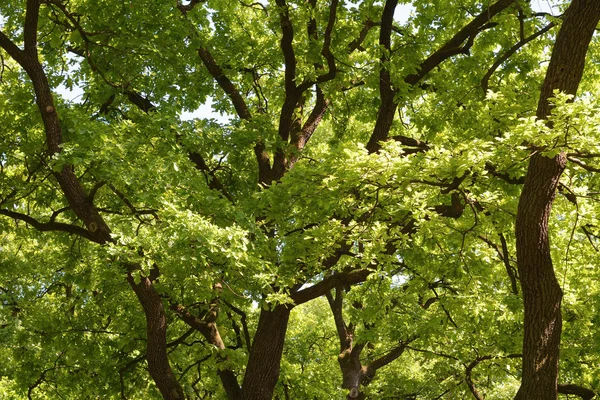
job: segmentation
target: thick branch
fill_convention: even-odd
[[[337,9],[339,0],[332,0],[330,7],[330,11],[329,15],[328,22],[324,35],[324,40],[322,49],[321,53],[327,62],[328,68],[328,72],[322,75],[317,78],[317,82],[320,83],[328,81],[334,78],[336,74],[336,66],[334,57],[331,51],[331,35],[335,24],[336,18]]]
[[[343,299],[343,292],[340,286],[336,290],[335,298],[333,297],[330,291],[325,294],[331,309],[340,342],[340,353],[346,349],[352,347],[352,334],[349,335],[349,331],[344,320],[342,311]]]
[[[206,1],[204,0],[192,0],[187,4],[185,5],[180,2],[177,3],[177,6],[181,13],[185,15],[185,14],[193,9],[197,4],[203,3]]]
[[[218,307],[215,300],[210,305],[208,309],[202,318],[193,315],[187,308],[180,304],[172,303],[170,309],[177,313],[184,322],[201,333],[210,344],[223,351],[226,347],[220,335],[216,322]],[[241,394],[241,390],[235,374],[230,368],[218,369],[217,373],[230,400],[235,400],[240,398]],[[220,360],[225,360],[225,357],[219,356]]]
[[[412,338],[406,341],[401,341],[399,345],[395,347],[387,353],[371,362],[366,368],[366,376],[372,378],[375,374],[377,370],[389,364],[401,356],[404,352],[408,345],[417,338]]]
[[[0,47],[4,49],[14,60],[22,66],[30,63],[29,57],[0,30]]]
[[[385,3],[382,15],[379,39],[379,44],[383,50],[380,60],[381,64],[380,77],[380,95],[383,102],[392,101],[395,93],[392,87],[391,77],[387,63],[389,62],[391,54],[391,36],[394,12],[397,5],[397,0],[387,0]]]
[[[293,36],[294,38],[293,26],[289,16],[289,8],[285,0],[276,0],[276,3],[279,8],[280,25],[282,33],[280,44],[281,49],[284,56],[285,70],[285,90],[288,95],[296,91],[296,59],[293,44]]]
[[[85,238],[91,241],[94,241],[101,244],[104,242],[98,240],[87,230],[79,226],[57,222],[41,222],[27,215],[8,210],[0,209],[0,215],[4,215],[16,220],[20,220],[40,231],[61,231],[77,235]]]
[[[392,86],[392,82],[388,64],[390,59],[391,47],[391,36],[394,12],[397,5],[397,0],[387,0],[385,3],[382,16],[379,40],[379,44],[382,48],[382,54],[380,60],[380,76],[379,85],[381,104],[379,108],[375,125],[373,132],[366,146],[367,150],[371,153],[378,151],[380,147],[379,142],[385,140],[389,134],[398,103],[394,100],[395,92]]]
[[[37,28],[39,16],[39,10],[41,2],[40,0],[27,0],[24,33],[24,52],[32,57],[37,58]]]
[[[329,101],[325,99],[321,89],[317,85],[316,90],[316,102],[305,124],[299,130],[293,129],[291,133],[291,145],[294,147],[293,152],[289,157],[287,164],[288,169],[292,167],[298,160],[301,152],[304,148],[321,121],[329,106]]]
[[[374,27],[379,25],[372,21],[367,20],[364,25],[359,34],[359,37],[349,43],[347,49],[349,54],[360,48],[361,50],[361,46],[365,39],[369,31]]]
[[[302,304],[316,298],[324,295],[331,290],[336,287],[344,286],[364,282],[373,271],[366,269],[361,269],[359,270],[355,270],[348,272],[336,274],[327,277],[318,283],[305,289],[290,294],[290,296],[296,305]]]
[[[401,135],[397,135],[392,137],[392,139],[400,143],[405,146],[411,147],[415,148],[406,150],[404,152],[410,154],[420,152],[424,152],[430,149],[427,143],[419,140]]]
[[[251,114],[243,98],[240,93],[230,80],[224,73],[220,66],[216,62],[212,55],[207,48],[201,47],[198,50],[198,55],[209,72],[218,84],[230,98],[240,119],[249,120],[252,118]]]
[[[600,168],[592,166],[589,165],[585,163],[577,158],[572,156],[567,156],[567,160],[577,165],[587,171],[592,172],[600,172]]]
[[[303,149],[305,145],[308,141],[318,126],[328,108],[330,102],[326,100],[321,89],[318,86],[316,89],[316,101],[312,111],[308,118],[302,127],[302,133],[297,142],[292,144],[299,150]]]
[[[580,397],[584,400],[591,400],[597,394],[591,390],[577,385],[569,384],[564,385],[558,385],[558,392],[562,394],[568,394],[566,395],[572,394]]]
[[[24,69],[31,80],[36,96],[36,103],[40,112],[46,135],[46,144],[50,155],[62,152],[62,129],[54,103],[52,94],[47,77],[42,66],[37,58],[35,49],[27,52],[20,51],[4,34],[0,32],[0,46],[6,50]],[[109,227],[93,205],[75,174],[72,166],[66,164],[60,172],[54,174],[71,207],[76,214],[84,223],[96,242],[103,243],[112,241]],[[30,24],[38,20],[33,9],[28,20]],[[40,5],[34,1],[27,4],[32,7]],[[29,25],[24,27],[25,31],[36,28]],[[30,44],[33,39],[29,39]]]
[[[184,400],[185,398],[183,390],[176,378],[170,366],[167,352],[166,331],[167,325],[165,312],[160,295],[156,291],[153,285],[151,278],[142,276],[140,282],[136,283],[134,278],[130,272],[128,272],[127,281],[134,291],[143,308],[146,317],[147,345],[147,359],[149,372],[161,393],[164,399],[173,400]]]
[[[199,47],[198,52],[199,56],[205,66],[217,83],[225,92],[231,100],[240,119],[249,120],[253,118],[243,98],[238,90],[224,73],[211,54],[205,47]],[[269,186],[272,181],[270,159],[263,143],[259,141],[255,145],[254,150],[258,166],[259,178],[259,183]]]
[[[437,66],[450,57],[459,54],[464,53],[468,48],[469,41],[472,41],[476,35],[489,26],[485,27],[493,17],[514,3],[515,0],[500,0],[486,8],[476,17],[464,27],[439,49],[422,62],[419,67],[417,73],[408,75],[404,80],[407,84],[414,85],[418,82],[428,73]],[[461,45],[467,41],[467,45],[463,46]]]

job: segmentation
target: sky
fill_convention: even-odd
[[[227,122],[230,118],[212,110],[212,102],[209,98],[206,103],[199,107],[199,109],[193,112],[182,112],[181,119],[188,120],[195,118],[213,118],[220,122]],[[556,7],[558,0],[532,0],[531,3],[533,9],[537,12],[548,12],[557,15],[558,11]],[[410,4],[401,4],[397,6],[394,16],[395,21],[401,25],[405,24],[414,9]],[[57,90],[63,97],[71,101],[77,102],[81,100],[83,92],[81,88],[75,87],[74,90],[70,91],[61,85]]]

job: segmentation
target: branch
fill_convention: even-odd
[[[489,360],[503,358],[521,358],[523,354],[511,354],[504,356],[497,356],[487,355],[478,357],[473,361],[469,364],[465,366],[465,380],[469,389],[473,395],[477,400],[483,400],[483,398],[476,389],[472,380],[471,374],[473,369],[481,362],[485,360]]]
[[[588,240],[596,252],[600,251],[600,249],[594,244],[593,239],[593,238],[597,236],[594,235],[589,231],[587,226],[582,226],[582,229],[588,239]]]
[[[405,154],[411,154],[415,153],[428,151],[430,148],[427,143],[416,139],[400,135],[396,135],[391,138],[396,141],[405,146],[414,147],[414,149],[405,150]]]
[[[124,92],[127,96],[130,101],[140,109],[146,113],[156,110],[156,106],[147,98],[132,90],[125,89]]]
[[[322,49],[321,53],[326,60],[328,68],[328,72],[324,74],[317,77],[317,83],[323,83],[332,79],[336,76],[337,69],[336,68],[335,60],[330,48],[331,42],[331,35],[335,24],[336,18],[337,9],[339,0],[332,0],[330,7],[330,11],[329,15],[328,22],[324,35],[324,40]]]
[[[249,121],[253,118],[243,98],[238,90],[224,73],[220,66],[216,62],[209,51],[203,47],[199,47],[198,52],[199,56],[208,71],[213,77],[217,83],[225,92],[231,100],[234,107],[239,118]],[[272,182],[270,158],[263,143],[260,141],[254,145],[254,150],[258,166],[259,183],[268,186]]]
[[[289,8],[285,0],[276,0],[276,3],[279,8],[280,25],[282,33],[280,44],[281,49],[284,56],[285,70],[285,90],[287,95],[295,92],[297,87],[295,82],[296,76],[296,59],[293,46],[293,39],[294,35],[292,22],[289,17]]]
[[[381,64],[380,77],[380,95],[383,103],[393,100],[395,92],[393,91],[390,73],[386,64],[389,62],[391,53],[391,36],[394,12],[397,5],[397,0],[386,0],[382,14],[379,41],[379,45],[384,49],[380,59]]]
[[[518,185],[524,184],[525,178],[524,176],[520,177],[511,177],[508,173],[498,172],[496,168],[493,164],[489,163],[485,163],[485,169],[489,174],[493,176],[501,179],[511,184],[520,184]]]
[[[192,0],[186,5],[184,5],[180,2],[177,3],[177,7],[181,12],[184,16],[187,12],[191,11],[197,4],[203,3],[207,0]]]
[[[511,289],[514,294],[518,296],[518,290],[517,279],[515,273],[515,269],[510,263],[506,239],[502,233],[499,234],[501,240],[502,248],[501,248],[495,243],[489,239],[483,236],[479,236],[480,239],[486,243],[490,247],[495,250],[498,256],[503,262],[510,280],[511,282]]]
[[[577,158],[572,156],[568,156],[567,159],[568,160],[579,166],[584,169],[590,172],[600,172],[600,168],[591,166],[586,164]]]
[[[4,49],[14,60],[22,66],[29,63],[28,59],[29,57],[17,46],[0,30],[0,47]]]
[[[316,90],[316,101],[312,111],[307,120],[300,130],[293,129],[291,133],[291,144],[294,148],[292,154],[290,154],[289,159],[287,163],[287,167],[290,168],[296,163],[300,156],[301,152],[304,148],[321,121],[329,106],[330,102],[326,100],[321,89],[317,85]]]
[[[300,90],[296,85],[296,65],[297,63],[294,51],[293,42],[294,35],[293,26],[289,14],[289,8],[285,0],[275,0],[279,10],[280,27],[282,32],[282,37],[280,41],[280,47],[284,57],[285,75],[285,98],[280,112],[278,130],[281,141],[285,143],[288,142],[290,135],[294,129],[299,129],[299,119],[294,116],[296,110],[301,107],[304,102],[302,95],[303,91],[313,84],[309,82],[304,82]],[[271,180],[277,180],[281,178],[289,167],[286,158],[286,151],[279,145],[275,152],[271,177]]]
[[[4,215],[16,220],[21,220],[38,230],[43,232],[48,231],[61,231],[83,237],[91,241],[101,244],[105,243],[104,242],[95,237],[87,230],[79,226],[57,222],[41,222],[28,215],[8,210],[0,209],[0,215]]]
[[[348,53],[351,53],[358,49],[361,49],[361,45],[364,41],[369,31],[374,27],[378,25],[378,24],[370,20],[366,20],[364,24],[363,28],[362,28],[358,38],[349,43],[347,49]]]
[[[222,184],[216,175],[214,170],[211,170],[206,163],[203,157],[199,153],[190,151],[188,154],[188,158],[193,162],[197,170],[202,171],[205,175],[208,186],[212,189],[218,191],[226,198],[232,203],[234,203],[234,199],[228,192]]]
[[[241,317],[242,328],[244,334],[244,338],[248,352],[252,351],[251,350],[251,344],[252,344],[247,322],[247,315],[245,312],[238,308],[234,306],[230,303],[226,301],[224,301],[224,302],[230,309]]]
[[[201,46],[198,50],[198,54],[205,67],[218,84],[225,92],[231,100],[239,118],[246,120],[250,120],[252,116],[243,98],[238,90],[224,73],[221,67],[216,62],[212,55],[207,48]]]
[[[379,41],[380,48],[382,46],[382,54],[380,58],[380,74],[379,85],[381,104],[379,108],[375,126],[366,147],[369,153],[377,152],[380,148],[379,142],[385,140],[389,134],[398,103],[394,100],[395,92],[392,86],[391,76],[388,67],[391,50],[391,36],[394,12],[397,5],[397,0],[386,0],[382,14]]]
[[[37,30],[40,4],[41,4],[40,0],[27,0],[26,11],[25,23],[24,30],[24,52],[33,58],[37,58]]]
[[[318,283],[302,290],[290,294],[290,296],[296,305],[302,304],[316,298],[324,295],[335,287],[350,285],[364,282],[373,271],[365,269],[360,269],[328,276]]]
[[[256,2],[248,4],[240,0],[240,4],[245,7],[250,8],[260,7],[264,13],[268,16],[268,10],[266,5],[261,3],[262,2]]]
[[[426,74],[450,57],[459,54],[468,52],[470,46],[477,35],[484,30],[492,27],[496,24],[490,24],[489,21],[496,15],[515,2],[515,0],[500,0],[486,8],[468,24],[464,27],[439,49],[422,62],[419,67],[417,73],[408,75],[404,80],[407,84],[414,85],[422,79]],[[466,41],[467,43],[463,46]]]
[[[349,333],[345,322],[343,316],[342,304],[343,298],[343,292],[341,287],[337,287],[336,290],[335,299],[332,295],[330,291],[326,292],[325,295],[327,299],[331,309],[339,339],[340,343],[340,353],[344,352],[348,348],[352,348],[352,335],[347,334]]]
[[[170,365],[167,352],[166,332],[167,324],[165,312],[161,297],[157,292],[153,285],[151,277],[141,276],[140,282],[136,283],[130,268],[127,274],[127,281],[135,293],[144,310],[146,319],[147,349],[146,353],[149,372],[164,398],[176,400],[185,399],[183,390],[176,378]],[[159,271],[155,268],[151,273],[157,275]]]
[[[538,31],[526,38],[521,40],[508,50],[501,56],[495,60],[493,64],[483,77],[481,81],[481,86],[485,94],[487,92],[489,85],[489,80],[499,66],[507,60],[521,48],[533,40],[547,32],[556,25],[553,21]]]
[[[580,397],[584,400],[590,400],[595,397],[596,393],[591,390],[577,385],[569,384],[562,385],[558,385],[558,393],[565,394],[572,394],[576,395]]]
[[[373,378],[377,370],[389,364],[401,356],[409,344],[417,339],[417,337],[413,337],[405,341],[401,341],[399,345],[395,347],[387,353],[371,362],[366,368],[366,373],[365,375],[371,379]]]
[[[170,309],[177,313],[182,320],[202,334],[208,342],[219,350],[223,350],[226,348],[218,330],[216,323],[218,308],[216,300],[213,300],[205,314],[201,318],[194,315],[184,306],[175,302],[171,302]],[[223,369],[218,369],[217,373],[221,381],[229,399],[236,400],[241,397],[241,389],[234,371],[228,368]],[[217,354],[218,358],[222,361],[226,361],[227,358]]]
[[[27,52],[22,51],[0,31],[0,46],[7,51],[26,72],[32,83],[36,98],[36,103],[42,119],[46,136],[47,152],[51,155],[62,152],[62,127],[54,104],[53,97],[47,77],[42,66],[37,58],[37,51],[29,47]],[[74,172],[73,166],[65,165],[61,171],[54,174],[69,204],[77,216],[83,221],[94,241],[98,243],[112,242],[110,229],[89,198]],[[34,35],[31,31],[34,22],[37,22],[37,14],[39,6],[39,1],[29,0],[25,26],[26,42],[31,46],[35,41]]]
[[[301,152],[321,121],[329,105],[329,101],[325,99],[322,90],[317,84],[326,82],[334,78],[337,72],[335,60],[330,48],[332,31],[335,24],[339,0],[333,0],[330,5],[328,23],[324,35],[324,39],[321,54],[327,61],[328,71],[317,77],[316,81],[306,81],[296,87],[287,84],[288,78],[286,74],[286,95],[280,118],[279,133],[281,138],[286,141],[289,133],[295,153],[289,155],[287,161],[276,154],[274,165],[274,170],[279,171],[289,170],[297,161]],[[302,105],[302,94],[313,85],[316,85],[316,101],[312,111],[304,125],[300,127],[299,119],[297,124],[293,122],[293,111]],[[316,19],[311,18],[308,27],[309,40],[318,40]],[[291,49],[293,57],[293,48],[283,47],[282,41],[282,50],[285,56]],[[316,72],[323,67],[320,63],[314,63]],[[316,2],[314,1],[310,4],[316,9]],[[288,62],[286,57],[286,71]],[[281,163],[285,164],[282,169]]]
[[[316,129],[323,117],[328,108],[330,101],[326,100],[321,89],[318,86],[316,89],[316,100],[315,105],[312,111],[304,125],[302,127],[302,134],[299,141],[295,145],[299,150],[303,149],[305,145],[308,141]]]

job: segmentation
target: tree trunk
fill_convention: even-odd
[[[145,312],[147,327],[147,352],[146,356],[148,365],[148,369],[150,374],[165,400],[184,400],[185,398],[183,391],[172,370],[168,359],[166,343],[166,328],[167,326],[165,312],[162,300],[152,285],[151,279],[147,277],[141,277],[141,283],[135,283],[133,276],[129,273],[127,277],[128,282],[134,291]]]
[[[280,364],[291,307],[284,305],[279,305],[271,310],[262,310],[260,316],[244,378],[242,389],[242,400],[272,400],[274,389],[279,377],[280,369]]]
[[[536,149],[536,153],[531,157],[519,204],[516,221],[517,262],[521,280],[525,308],[522,379],[521,386],[516,396],[517,400],[548,400],[557,399],[558,360],[562,322],[560,310],[562,291],[554,273],[548,237],[548,221],[559,180],[566,164],[566,155],[562,153],[552,158],[546,157],[538,153],[543,149]],[[600,17],[600,2],[596,0],[574,0],[566,12],[562,26],[558,34],[538,104],[537,117],[545,120],[551,112],[551,105],[548,100],[556,89],[568,94],[575,94],[583,73],[586,52]]]

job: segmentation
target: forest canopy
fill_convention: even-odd
[[[0,4],[0,336],[0,397],[10,399],[217,399],[240,400],[301,399],[591,399],[600,392],[600,201],[600,43],[596,32],[600,16],[598,0],[553,1],[553,8],[540,10],[533,0],[480,1],[208,0],[3,0]],[[197,112],[208,103],[221,118]]]

